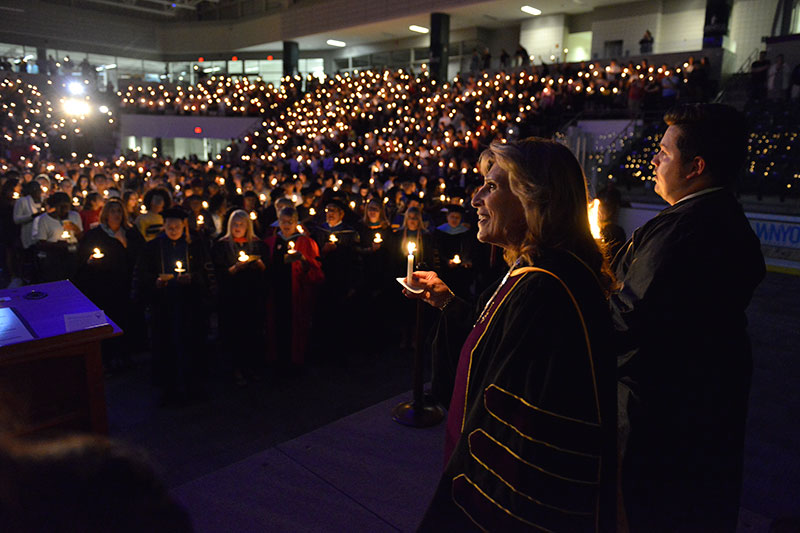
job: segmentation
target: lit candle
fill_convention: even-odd
[[[459,254],[455,254],[452,260],[453,264],[461,264],[461,262],[462,262],[460,257]]]
[[[290,254],[294,254],[296,253],[295,244],[293,241],[289,241],[288,245],[288,249],[287,253]]]
[[[406,282],[410,285],[412,285],[412,275],[414,268],[414,252],[416,249],[416,245],[413,241],[409,241],[407,245],[408,254],[407,259],[407,269]]]
[[[378,244],[382,243],[382,239],[381,234],[376,232],[373,241],[374,243]]]
[[[65,230],[64,230],[61,235],[61,239],[68,240],[71,238],[71,234],[69,231]]]
[[[302,226],[303,225],[297,224],[296,228],[298,233],[303,234],[304,232],[304,230]]]
[[[310,216],[314,216],[316,215],[316,211],[315,208],[311,207],[309,210],[309,214]]]
[[[176,261],[176,265],[174,271],[179,274],[186,272],[186,269],[183,268],[183,265],[181,261]]]
[[[254,221],[257,219],[257,215],[255,211],[251,211],[249,214],[250,219]]]
[[[13,199],[19,199],[20,197],[20,196],[19,192],[14,191],[12,195]]]
[[[329,238],[329,242],[334,244],[339,241],[335,234],[332,233]]]
[[[351,201],[349,204],[349,205],[351,209],[355,209],[356,207],[356,203],[355,201]]]
[[[208,209],[209,207],[209,203],[207,201],[203,201],[202,204],[203,209]]]
[[[145,214],[147,213],[147,209],[145,205],[142,205],[140,208],[140,212],[141,214]]]
[[[80,205],[80,201],[77,197],[73,197],[73,198],[72,202],[74,206],[78,206]],[[17,194],[16,192],[15,194]]]
[[[239,252],[238,261],[243,263],[247,263],[245,262],[249,261],[249,257],[243,250]]]
[[[599,216],[599,199],[595,199],[589,203],[588,210],[588,215],[591,233],[595,239],[601,239],[601,232],[598,218]]]
[[[204,223],[204,216],[201,214],[197,216],[197,224],[198,226],[202,226]]]
[[[104,255],[99,248],[94,248],[93,251],[93,253],[91,257],[95,259],[100,259],[104,257]]]

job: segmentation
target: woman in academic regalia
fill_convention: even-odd
[[[368,335],[379,332],[381,328],[377,327],[378,321],[382,322],[386,318],[382,313],[374,313],[374,309],[385,309],[386,300],[389,293],[394,298],[396,285],[391,267],[393,259],[390,254],[392,239],[392,231],[381,201],[373,198],[368,201],[366,205],[362,224],[359,230],[360,236],[360,242],[357,249],[362,259],[363,265],[363,282],[360,287],[359,300],[358,306],[361,311],[359,319],[363,324]]]
[[[424,270],[436,268],[435,255],[435,247],[432,236],[427,233],[421,210],[417,207],[413,206],[406,209],[402,225],[393,234],[390,246],[392,257],[392,272],[397,274],[393,277],[403,276],[406,272],[409,243],[414,245],[415,268]],[[416,316],[415,307],[401,298],[395,299],[396,311],[401,318],[401,347],[412,347],[413,331]],[[431,321],[423,320],[424,324],[428,325]],[[426,332],[422,332],[421,337],[426,338]]]
[[[247,212],[240,209],[232,212],[227,223],[227,233],[212,246],[212,257],[220,290],[219,307],[220,339],[223,350],[229,353],[233,368],[233,376],[239,386],[246,385],[248,378],[258,377],[263,371],[264,359],[259,347],[263,346],[266,297],[265,246],[254,234],[252,221]]]
[[[105,352],[114,354],[120,351],[119,356],[107,361],[112,367],[123,361],[129,354],[129,349],[137,334],[144,333],[141,307],[130,305],[130,291],[134,267],[145,242],[138,230],[129,223],[123,204],[117,198],[107,201],[100,214],[99,225],[85,233],[79,244],[77,254],[78,267],[75,277],[75,283],[79,289],[125,332],[119,343],[114,339],[110,339],[110,349]],[[140,317],[134,316],[134,311],[139,311]]]
[[[449,407],[445,439],[445,464],[440,483],[418,531],[616,531],[616,362],[610,344],[612,327],[606,297],[613,282],[603,255],[589,229],[585,178],[578,162],[566,147],[550,140],[531,138],[517,142],[493,142],[479,159],[484,183],[471,202],[478,209],[478,240],[503,247],[510,268],[506,276],[482,295],[477,309],[455,296],[434,272],[415,272],[413,278],[424,291],[419,297],[442,311],[433,361],[433,394]]]
[[[307,349],[317,289],[324,279],[324,275],[319,259],[319,249],[315,241],[301,230],[298,224],[298,215],[295,207],[282,208],[278,215],[279,232],[266,239],[269,284],[267,310],[267,359],[280,366],[297,369],[303,365]]]

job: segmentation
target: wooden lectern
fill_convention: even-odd
[[[37,436],[59,431],[88,431],[104,434],[108,432],[100,341],[123,333],[121,329],[109,319],[68,280],[0,291],[0,401],[8,411],[2,414],[13,426],[12,433],[19,436]]]

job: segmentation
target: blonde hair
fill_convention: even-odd
[[[252,221],[247,211],[240,209],[236,209],[230,215],[227,224],[227,232],[221,239],[231,240],[234,238],[231,234],[232,223],[236,219],[244,219],[246,222],[246,227],[245,240],[250,241],[255,240],[255,236]]]
[[[561,249],[571,252],[584,262],[597,276],[605,290],[609,290],[613,279],[601,246],[592,236],[588,218],[588,195],[584,173],[572,152],[564,145],[548,139],[533,137],[516,142],[503,142],[495,141],[480,155],[479,164],[482,174],[486,175],[491,167],[495,164],[507,172],[510,189],[522,204],[525,214],[525,228],[508,228],[508,232],[517,232],[509,240],[512,244],[506,248],[505,259],[510,265],[520,259],[530,266],[546,249]]]
[[[122,227],[125,228],[131,227],[126,210],[120,200],[116,198],[112,198],[105,203],[100,213],[99,220],[102,225],[108,226],[108,218],[110,209],[116,206],[120,208],[122,212]]]

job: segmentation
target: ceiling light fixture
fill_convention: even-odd
[[[326,42],[328,45],[336,47],[343,47],[347,46],[345,42],[333,39],[328,39]]]
[[[526,5],[521,7],[521,11],[534,16],[540,15],[542,13],[540,9],[535,8],[531,6]]]
[[[410,25],[409,28],[411,31],[423,34],[425,34],[429,33],[429,29],[428,28],[417,25]]]

